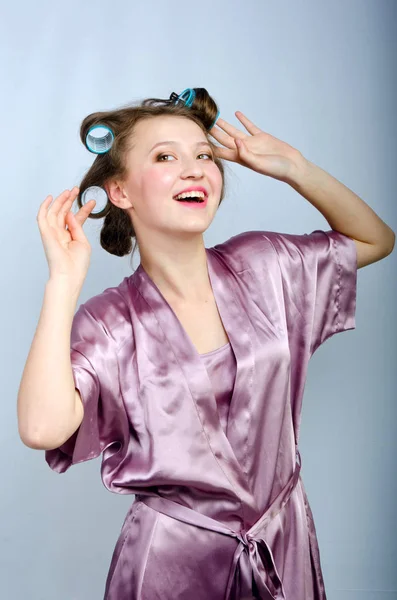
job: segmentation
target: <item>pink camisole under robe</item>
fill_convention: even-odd
[[[221,425],[226,435],[229,409],[235,382],[236,372],[236,361],[230,342],[223,346],[207,353],[200,354],[209,376],[216,400]]]

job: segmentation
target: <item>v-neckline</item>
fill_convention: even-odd
[[[218,461],[233,471],[234,477],[247,494],[250,488],[245,468],[246,451],[251,413],[249,405],[254,377],[254,353],[252,343],[252,327],[244,307],[238,297],[238,287],[228,266],[213,250],[206,248],[208,274],[215,302],[232,350],[236,359],[236,377],[230,404],[226,433],[221,424],[213,388],[204,361],[169,303],[140,263],[132,277],[132,281],[151,308],[164,334],[170,345],[184,376],[200,417],[201,423],[214,454]],[[240,450],[237,457],[231,444]]]

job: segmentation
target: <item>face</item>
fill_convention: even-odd
[[[218,208],[222,186],[222,175],[213,160],[213,153],[205,134],[197,124],[189,119],[178,116],[166,115],[143,120],[137,123],[132,138],[132,147],[127,156],[127,179],[120,184],[123,203],[118,205],[128,210],[138,237],[149,236],[151,232],[161,232],[183,237],[204,232],[212,221]],[[181,203],[175,200],[175,196],[188,189],[201,189],[205,196],[204,203]]]

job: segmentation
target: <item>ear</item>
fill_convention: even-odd
[[[124,209],[132,207],[131,203],[124,191],[123,183],[120,181],[114,180],[107,182],[104,186],[110,201],[119,208],[123,208]]]

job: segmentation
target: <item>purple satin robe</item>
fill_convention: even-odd
[[[104,596],[106,600],[238,600],[256,598],[263,600],[326,600],[314,521],[300,474],[299,435],[302,401],[309,358],[322,343],[336,333],[355,328],[357,261],[355,242],[340,232],[315,230],[310,234],[299,235],[262,231],[245,232],[206,250],[209,276],[219,311],[236,360],[235,382],[227,417],[227,430],[222,427],[214,393],[205,365],[175,314],[141,265],[116,287],[107,289],[80,306],[74,317],[71,338],[71,357],[75,387],[80,391],[85,409],[83,421],[75,434],[59,448],[45,452],[49,466],[61,474],[73,464],[95,458],[103,451],[101,474],[104,485],[112,492],[137,495],[127,514],[112,557]]]

